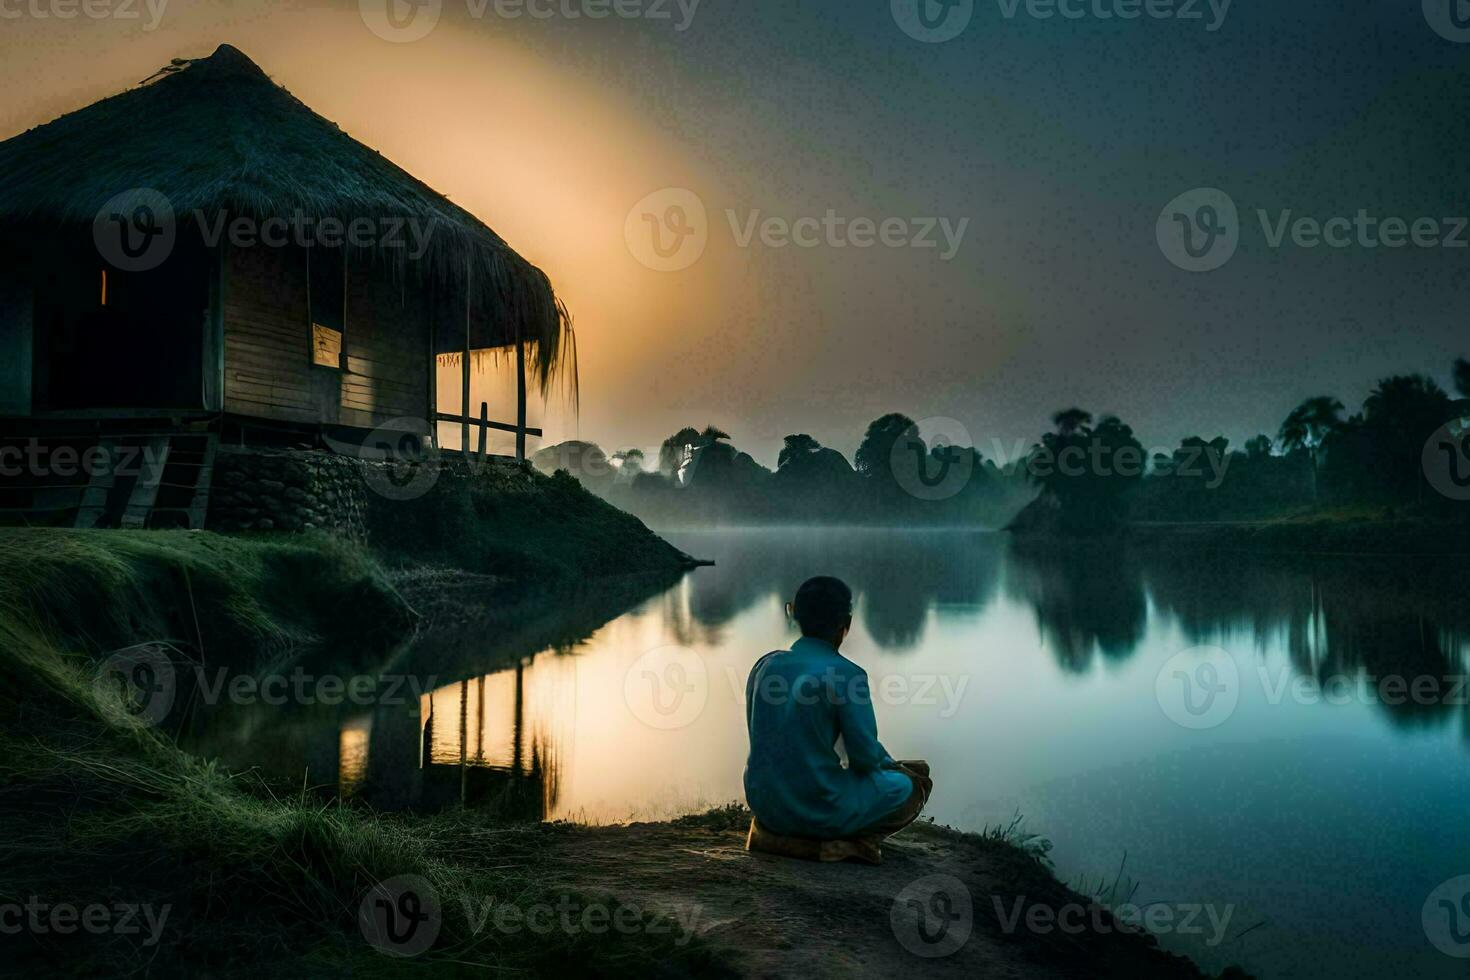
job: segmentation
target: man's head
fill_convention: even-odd
[[[846,584],[834,577],[820,576],[808,580],[801,585],[788,611],[798,623],[804,636],[820,639],[838,649],[851,627],[852,607],[852,592]]]

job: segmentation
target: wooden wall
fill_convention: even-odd
[[[427,304],[419,291],[403,288],[355,256],[348,258],[343,370],[312,366],[307,267],[304,253],[297,248],[254,248],[229,251],[224,292],[224,409],[228,413],[280,421],[343,425],[372,428],[396,417],[427,419],[431,412],[429,381],[432,364],[429,352]]]
[[[224,291],[224,410],[229,413],[275,420],[316,423],[324,420],[313,389],[310,359],[310,336],[305,255],[297,248],[231,248],[227,255]]]
[[[429,314],[425,295],[413,286],[393,281],[384,269],[372,267],[360,259],[348,264],[347,275],[346,328],[343,341],[345,369],[342,374],[340,423],[371,429],[393,418],[429,419],[430,412],[429,378],[434,367],[428,339]]]

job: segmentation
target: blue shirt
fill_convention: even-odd
[[[745,689],[750,752],[743,777],[748,805],[764,827],[781,835],[825,839],[846,837],[875,824],[905,804],[915,786],[879,742],[866,672],[824,641],[803,636],[789,650],[769,653],[754,665]],[[841,736],[850,763],[844,768],[834,747]]]

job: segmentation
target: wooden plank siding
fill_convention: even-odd
[[[340,386],[322,382],[338,380],[339,371],[312,365],[307,265],[304,251],[294,248],[231,249],[227,261],[224,313],[224,398],[225,412],[280,421],[347,425],[371,429],[397,417],[428,418],[432,413],[429,373],[428,305],[422,291],[393,282],[386,273],[354,255],[347,262],[346,313]]]
[[[284,421],[315,423],[323,421],[314,397],[311,377],[307,270],[303,252],[297,248],[230,248],[227,258],[224,316],[224,406],[227,413]]]
[[[395,282],[387,272],[356,257],[348,262],[346,328],[343,341],[344,358],[340,423],[372,429],[394,418],[428,419],[431,412],[427,370],[429,311],[425,293],[411,283]]]

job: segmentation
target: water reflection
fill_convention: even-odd
[[[785,528],[728,533],[686,534],[679,538],[718,563],[691,576],[688,600],[672,592],[665,598],[665,614],[673,634],[681,642],[720,643],[727,624],[759,603],[781,603],[793,595],[801,582],[815,574],[831,574],[844,579],[854,590],[861,624],[883,648],[900,652],[921,644],[927,616],[938,607],[958,607],[972,614],[983,609],[995,593],[1003,556],[994,546],[995,536],[927,530],[849,530],[813,531]]]
[[[1148,611],[1139,562],[1127,555],[1042,553],[1033,555],[1012,550],[1006,583],[1008,596],[1031,605],[1042,639],[1064,671],[1080,674],[1090,669],[1095,656],[1124,660],[1135,651],[1145,627]]]
[[[1372,699],[1396,725],[1416,726],[1469,718],[1456,678],[1465,673],[1470,614],[1451,567],[1415,561],[1117,553],[1109,550],[1019,551],[998,535],[936,531],[780,531],[681,535],[679,545],[718,561],[672,586],[628,582],[571,596],[502,595],[483,607],[464,594],[440,598],[457,613],[398,654],[391,671],[407,679],[402,703],[361,706],[221,704],[197,715],[184,741],[203,753],[384,809],[439,809],[453,804],[489,808],[509,816],[538,820],[563,812],[564,761],[576,739],[597,739],[599,724],[613,740],[628,730],[616,662],[664,643],[734,658],[710,682],[737,697],[746,662],[786,637],[781,604],[808,575],[837,574],[854,586],[862,643],[903,659],[925,648],[930,631],[981,624],[997,600],[1029,611],[1041,647],[1064,675],[1086,676],[1100,664],[1122,664],[1139,652],[1149,631],[1169,623],[1187,643],[1283,650],[1294,676],[1329,685],[1334,679],[1443,678],[1440,698]],[[739,717],[699,751],[739,758]],[[324,650],[305,658],[309,668],[328,673],[334,657]],[[604,635],[603,625],[629,608],[622,636]],[[610,661],[606,668],[576,663],[590,654]],[[576,792],[575,812],[587,813],[588,794]],[[621,794],[624,809],[637,809],[635,797]]]
[[[810,574],[837,574],[853,585],[858,605],[848,651],[877,681],[904,680],[908,691],[954,692],[952,703],[902,699],[875,705],[888,748],[928,758],[945,777],[930,804],[935,818],[970,830],[1011,817],[1016,806],[1057,843],[1054,855],[1065,878],[1114,875],[1121,855],[1155,898],[1237,903],[1249,921],[1269,920],[1233,948],[1188,951],[1218,970],[1234,959],[1274,976],[1331,967],[1344,976],[1367,975],[1417,954],[1420,891],[1455,872],[1470,872],[1470,845],[1444,815],[1470,807],[1468,692],[1458,685],[1470,653],[1470,605],[1462,599],[1463,569],[1446,561],[1102,551],[1020,552],[1002,536],[982,533],[782,530],[670,534],[677,547],[718,562],[671,583],[621,584],[568,596],[441,594],[434,626],[381,668],[424,684],[399,705],[222,705],[197,713],[184,743],[235,768],[254,766],[294,790],[304,785],[388,810],[471,806],[530,820],[659,818],[739,798],[745,747],[743,683],[753,661],[792,637],[781,605]],[[1243,688],[1236,711],[1218,728],[1195,732],[1170,722],[1157,699],[1155,680],[1171,656],[1200,644],[1225,647],[1239,665]],[[636,708],[627,686],[649,653],[673,646],[702,666],[697,710],[681,728],[663,728]],[[1332,699],[1292,696],[1296,682],[1370,684],[1386,677],[1437,680],[1436,697]],[[317,651],[300,659],[316,672],[361,670],[348,651]],[[1335,889],[1344,867],[1371,878],[1371,887]],[[1383,916],[1386,902],[1410,912],[1407,926]]]

